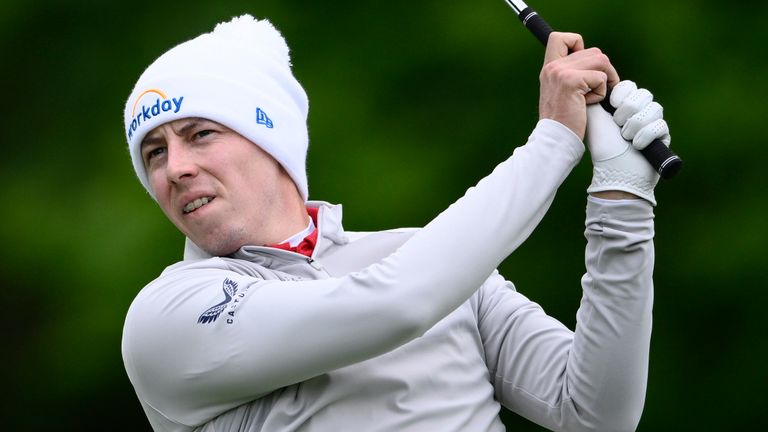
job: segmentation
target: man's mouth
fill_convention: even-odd
[[[214,197],[202,197],[190,202],[184,206],[183,211],[186,214],[193,212],[203,206],[206,205],[214,200]]]

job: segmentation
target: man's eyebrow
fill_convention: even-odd
[[[141,148],[145,147],[146,145],[155,144],[161,143],[165,141],[163,137],[159,136],[146,136],[142,141],[140,147]]]
[[[203,121],[203,119],[197,118],[190,118],[188,123],[187,123],[183,126],[177,131],[174,131],[179,135],[185,135],[189,130],[194,128]]]
[[[200,118],[190,118],[188,122],[183,125],[179,130],[173,132],[180,135],[185,135],[189,130],[194,128],[198,125],[205,120]],[[162,136],[158,136],[148,135],[142,140],[141,144],[141,148],[147,145],[151,144],[155,144],[164,142],[165,140]]]

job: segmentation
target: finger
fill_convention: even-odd
[[[582,93],[585,97],[585,101],[587,105],[599,102],[605,97],[607,89],[607,76],[605,72],[594,70],[581,71],[582,84],[581,85]]]
[[[610,99],[610,103],[614,108],[618,107],[625,98],[631,93],[637,90],[637,86],[633,81],[629,80],[625,80],[620,82],[612,88]]]
[[[651,102],[639,112],[630,117],[622,127],[621,133],[624,138],[631,141],[639,131],[646,126],[659,119],[663,118],[663,109],[661,105],[656,102]]]
[[[620,81],[620,77],[619,77],[618,73],[610,61],[609,60],[608,66],[605,70],[607,77],[607,82],[608,86],[612,88],[617,85]]]
[[[671,143],[671,137],[669,133],[669,129],[666,121],[662,119],[659,119],[642,128],[635,136],[632,142],[633,145],[638,151],[643,149],[656,139],[661,140],[665,145],[669,147]]]
[[[552,32],[549,37],[545,53],[544,64],[548,63],[555,60],[566,57],[572,52],[580,51],[584,49],[584,44],[581,35],[574,33]]]
[[[612,87],[619,83],[619,78],[617,72],[611,63],[609,58],[598,48],[592,47],[569,55],[564,61],[567,61],[568,66],[576,69],[589,70],[598,70],[606,73],[608,85]]]
[[[653,95],[646,89],[639,89],[630,93],[618,106],[614,114],[614,119],[618,125],[623,126],[631,116],[639,112],[653,100]]]

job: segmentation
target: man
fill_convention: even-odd
[[[580,36],[555,32],[550,39],[541,76],[540,120],[526,144],[424,228],[367,233],[344,231],[339,206],[308,200],[305,169],[307,96],[292,75],[286,43],[272,25],[245,15],[170,50],[154,62],[140,78],[126,104],[125,122],[131,157],[139,179],[170,220],[188,237],[184,260],[168,268],[138,294],[127,315],[123,338],[125,368],[155,431],[503,431],[498,415],[501,404],[548,428],[559,430],[634,430],[643,407],[651,326],[653,252],[653,188],[659,178],[625,138],[640,148],[655,138],[670,138],[660,110],[648,92],[619,79],[606,56],[595,49],[585,49]],[[587,272],[582,281],[584,293],[575,333],[547,315],[493,269],[527,237],[545,213],[559,185],[583,155],[586,133],[596,169],[587,204]],[[615,84],[611,103],[618,107],[615,119],[593,105]]]

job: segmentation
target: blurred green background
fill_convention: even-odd
[[[295,73],[310,95],[310,198],[345,203],[346,228],[356,230],[424,225],[524,141],[537,120],[538,76],[543,50],[502,0],[452,2],[392,0],[387,2],[282,0],[153,2],[37,1],[4,0],[0,5],[1,82],[5,101],[1,106],[2,154],[0,161],[0,276],[2,280],[0,326],[5,337],[1,374],[6,390],[0,414],[4,431],[150,430],[122,367],[120,344],[123,317],[136,291],[181,257],[182,239],[135,179],[128,159],[122,124],[123,104],[136,79],[146,66],[169,47],[212,29],[215,23],[246,12],[271,19],[290,42]],[[687,164],[677,178],[658,187],[655,321],[647,402],[639,430],[765,430],[766,373],[766,208],[765,167],[768,151],[763,134],[768,93],[764,26],[768,13],[766,2],[740,2],[726,9],[716,1],[574,2],[543,0],[530,2],[556,29],[577,31],[608,53],[621,74],[652,90],[665,108],[675,148]],[[579,279],[583,271],[583,217],[590,166],[586,157],[562,187],[552,208],[532,237],[501,266],[502,273],[553,315],[572,327],[580,295]],[[510,413],[502,414],[510,430],[540,430],[537,426]]]

